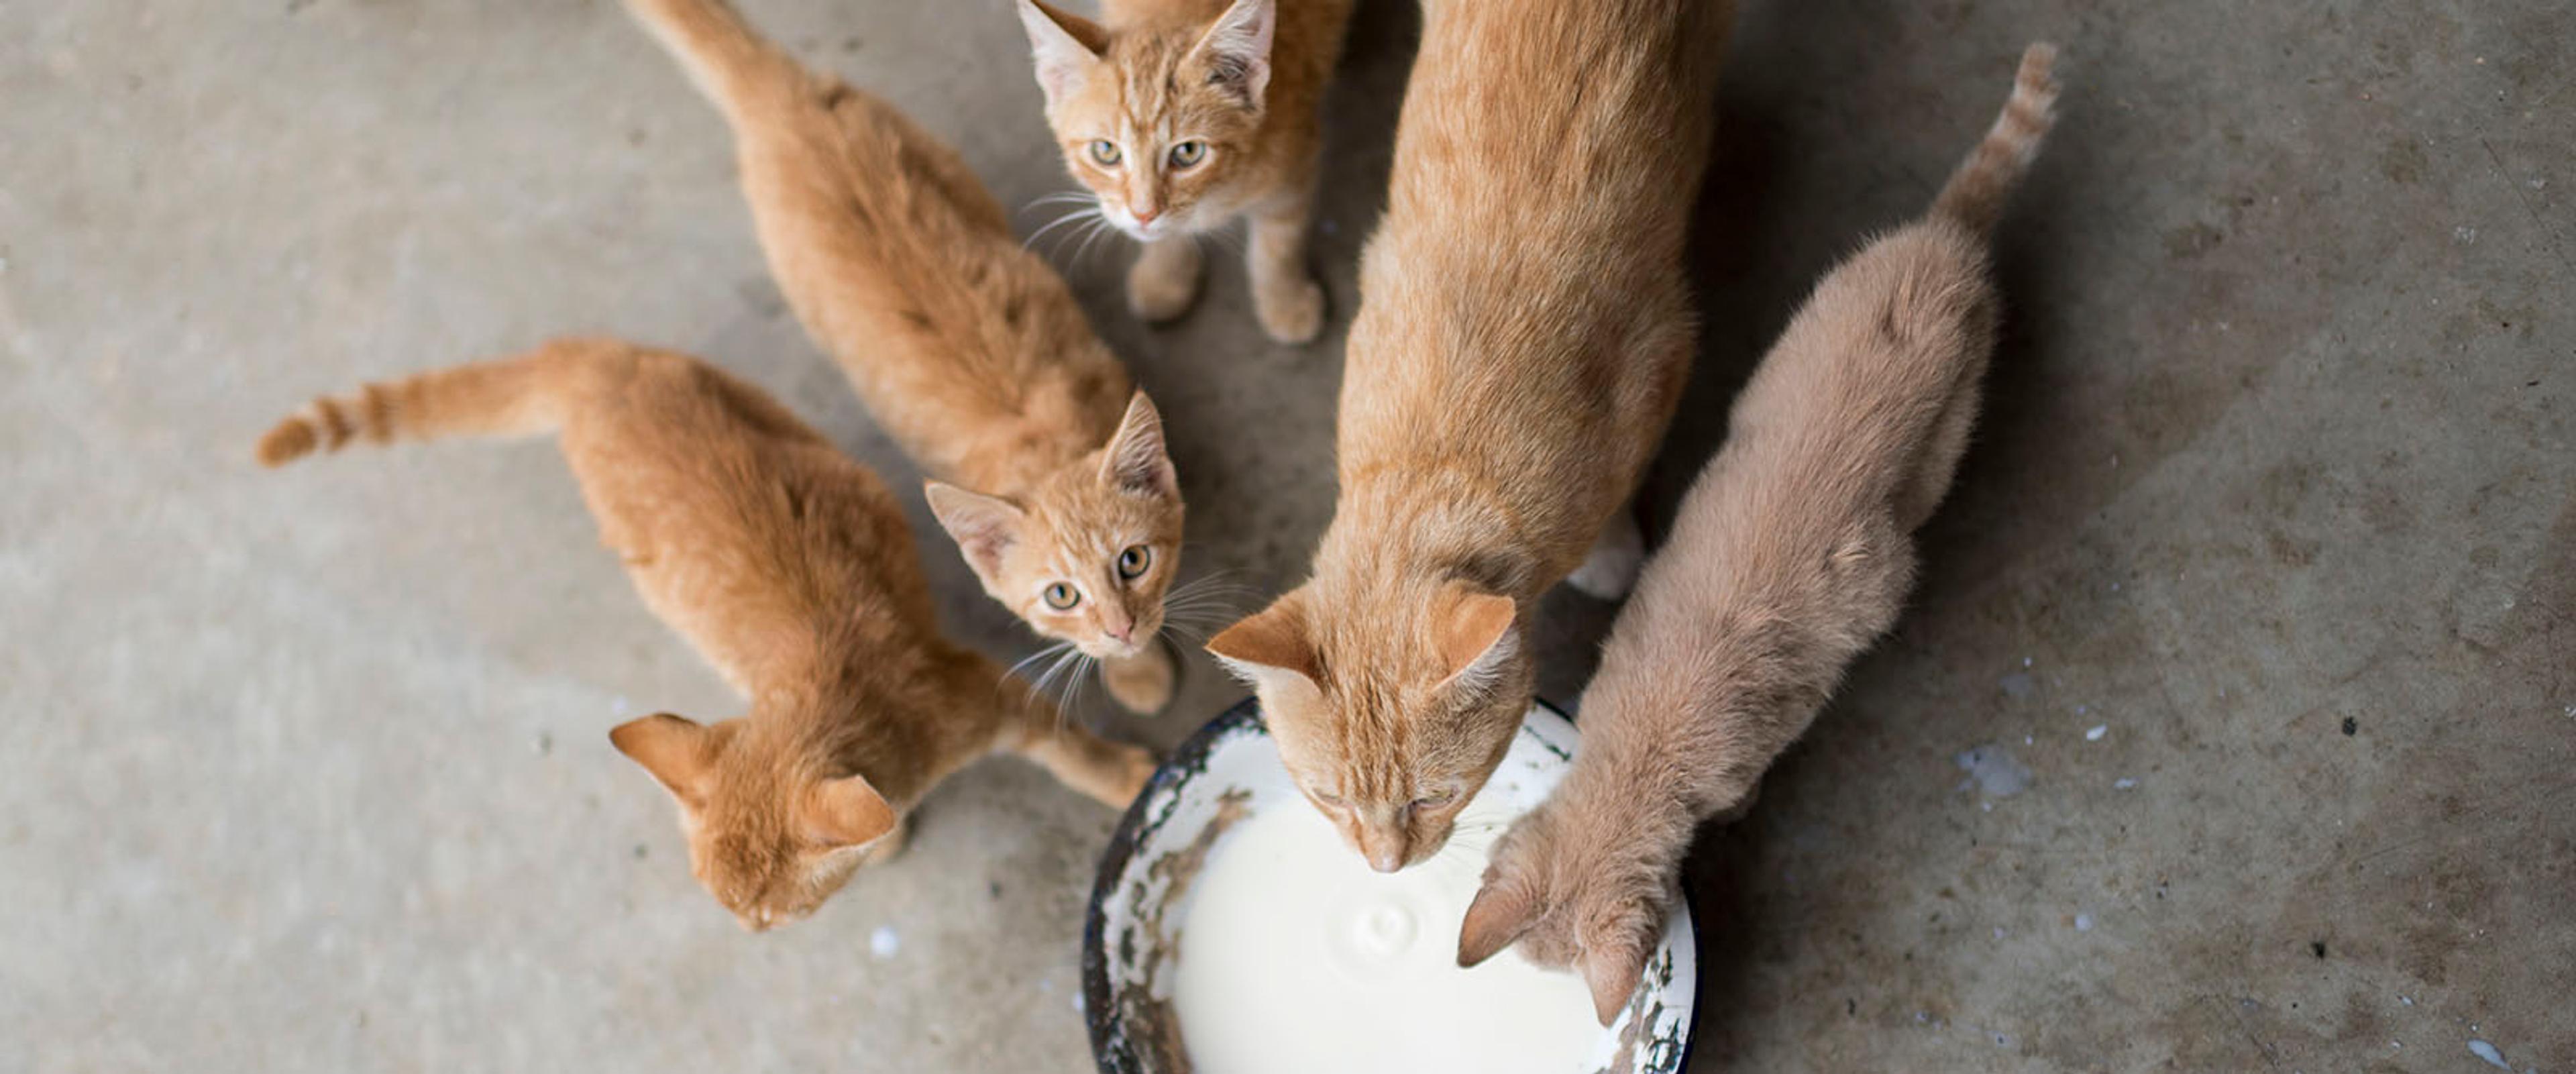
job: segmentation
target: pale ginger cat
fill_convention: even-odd
[[[1998,314],[1985,237],[2051,124],[2053,50],[2036,44],[2025,53],[2012,96],[1980,146],[1959,166],[1926,218],[1877,240],[1823,279],[1733,405],[1727,443],[1684,499],[1669,543],[1649,565],[1617,623],[1579,712],[1583,743],[1563,784],[1501,839],[1458,939],[1461,965],[1474,965],[1515,940],[1533,962],[1580,968],[1605,1026],[1628,1001],[1667,916],[1670,890],[1697,823],[1748,803],[1765,768],[1810,724],[1851,662],[1894,624],[1916,569],[1911,536],[1943,498],[1973,426]]]
[[[1293,779],[1375,868],[1389,872],[1428,858],[1500,760],[1532,697],[1533,664],[1521,640],[1529,611],[1611,529],[1665,431],[1685,378],[1695,337],[1681,255],[1711,135],[1715,78],[1732,12],[1722,0],[1432,0],[1402,113],[1387,218],[1366,248],[1340,403],[1338,504],[1307,583],[1214,638],[1207,648],[1252,682]]]
[[[563,340],[521,357],[450,368],[318,401],[262,438],[257,457],[271,466],[351,441],[555,434],[599,527],[648,605],[751,701],[748,715],[705,726],[668,713],[632,720],[611,732],[613,744],[652,773],[679,802],[694,874],[745,927],[758,931],[807,917],[866,860],[880,860],[900,847],[904,814],[946,774],[994,750],[1015,751],[1046,767],[1070,788],[1122,809],[1152,775],[1152,756],[1068,725],[1028,691],[1005,688],[996,664],[941,637],[903,513],[882,482],[761,391],[691,358],[608,340]]]
[[[1324,292],[1312,274],[1307,253],[1321,146],[1320,108],[1355,0],[1108,0],[1098,23],[1035,0],[1015,0],[1030,42],[1049,121],[1073,177],[1093,194],[1097,217],[1145,245],[1126,282],[1130,306],[1146,322],[1168,321],[1185,313],[1198,294],[1202,273],[1201,236],[1248,220],[1246,259],[1257,320],[1267,335],[1282,343],[1307,343],[1319,335],[1326,314]]]
[[[743,187],[773,274],[808,333],[843,369],[878,422],[930,474],[929,504],[989,593],[1036,630],[1100,662],[1103,681],[1126,708],[1151,713],[1169,701],[1177,668],[1160,641],[1166,595],[1178,568],[1185,511],[1157,412],[1094,333],[1063,280],[1012,237],[1003,212],[954,151],[877,98],[804,68],[754,31],[722,0],[629,0],[630,7],[728,118],[735,132]]]

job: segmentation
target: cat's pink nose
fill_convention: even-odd
[[[1138,226],[1148,225],[1160,215],[1159,210],[1149,207],[1145,208],[1133,209],[1132,214]]]
[[[1133,623],[1125,626],[1105,631],[1111,637],[1123,644],[1131,643],[1134,630]]]

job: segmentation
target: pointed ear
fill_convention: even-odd
[[[1309,631],[1303,588],[1286,593],[1266,609],[1234,624],[1208,641],[1205,648],[1238,675],[1259,682],[1264,676],[1288,673],[1312,679],[1318,668],[1318,659]]]
[[[1271,55],[1275,24],[1275,0],[1235,0],[1194,46],[1194,53],[1207,67],[1209,84],[1221,86],[1238,95],[1247,107],[1261,109],[1271,72]]]
[[[1038,81],[1051,103],[1068,91],[1083,74],[1099,61],[1109,37],[1097,24],[1035,0],[1017,0],[1018,15],[1030,39]]]
[[[959,546],[970,566],[987,581],[999,572],[1002,559],[1019,538],[1026,513],[1008,501],[932,480],[925,482],[925,496],[936,518]]]
[[[892,807],[861,775],[823,780],[810,791],[803,808],[806,829],[818,842],[835,847],[859,845],[875,840],[893,829],[897,819]]]
[[[1518,606],[1511,598],[1485,592],[1462,583],[1453,583],[1439,596],[1434,631],[1445,675],[1439,687],[1480,687],[1492,679],[1519,646],[1513,628]]]
[[[1458,941],[1457,962],[1461,968],[1470,968],[1483,962],[1514,942],[1535,923],[1540,906],[1519,884],[1499,883],[1489,878],[1466,911]]]
[[[669,790],[685,807],[694,810],[702,804],[705,783],[717,757],[718,735],[714,730],[676,715],[661,713],[622,723],[609,733],[613,746],[642,766]]]
[[[1642,978],[1648,951],[1633,938],[1622,937],[1605,944],[1588,945],[1581,962],[1582,974],[1595,1002],[1597,1016],[1605,1028],[1614,1023],[1619,1013],[1628,1003]]]
[[[1159,412],[1144,392],[1135,392],[1120,424],[1103,451],[1101,480],[1124,490],[1151,494],[1174,500],[1180,496],[1176,471],[1168,455]]]

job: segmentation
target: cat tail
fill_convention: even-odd
[[[2049,43],[2032,43],[2023,54],[2012,93],[1982,141],[1960,163],[1932,205],[1934,215],[1953,219],[1979,235],[1992,230],[2006,199],[2028,169],[2054,121],[2053,109],[2060,89],[2052,73],[2057,48]]]
[[[681,65],[698,89],[730,117],[738,117],[746,98],[800,81],[804,70],[789,56],[758,34],[727,0],[625,0],[630,11]]]
[[[397,380],[363,385],[354,395],[321,397],[272,428],[258,443],[255,456],[263,466],[278,466],[316,451],[335,451],[359,437],[381,444],[400,439],[426,440],[452,436],[506,437],[535,435],[559,429],[564,419],[563,392],[575,380],[573,368],[597,355],[597,347],[582,341],[564,339],[517,357],[462,365]]]

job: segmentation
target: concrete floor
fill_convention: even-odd
[[[1812,278],[1867,231],[1911,214],[1993,111],[2025,39],[2068,44],[2066,116],[2002,242],[2012,319],[1980,445],[1928,540],[1927,579],[1904,625],[1774,776],[1751,820],[1708,837],[1693,866],[1707,980],[1696,1070],[2485,1071],[2473,1041],[2519,1071],[2576,1067],[2576,375],[2575,18],[2556,0],[2218,5],[2119,0],[1748,3],[1702,228],[1707,351],[1649,499],[1657,520],[1721,437],[1723,405]],[[252,437],[312,393],[590,331],[691,348],[767,384],[901,485],[911,474],[786,314],[753,245],[720,122],[611,2],[56,0],[12,8],[0,78],[0,702],[14,718],[0,792],[0,1070],[1089,1070],[1074,1000],[1081,901],[1112,815],[1014,762],[975,768],[928,802],[913,850],[798,927],[749,938],[692,884],[664,796],[604,742],[618,717],[661,708],[720,715],[737,703],[629,594],[549,446],[467,444],[354,455],[271,475],[248,465]],[[1185,325],[1141,330],[1117,301],[1124,251],[1058,252],[1098,323],[1163,404],[1193,510],[1189,572],[1230,570],[1267,591],[1294,581],[1329,513],[1332,408],[1357,246],[1376,214],[1416,17],[1404,0],[1369,0],[1337,87],[1320,259],[1336,308],[1327,343],[1298,351],[1261,342],[1231,267]],[[1013,20],[1001,1],[750,0],[761,24],[950,136],[1010,205],[1064,187]],[[914,505],[950,625],[1000,657],[1034,647],[975,587]],[[1572,699],[1612,609],[1563,593],[1548,604],[1547,694]],[[1174,713],[1150,722],[1092,713],[1115,733],[1168,745],[1241,692],[1195,659]]]

